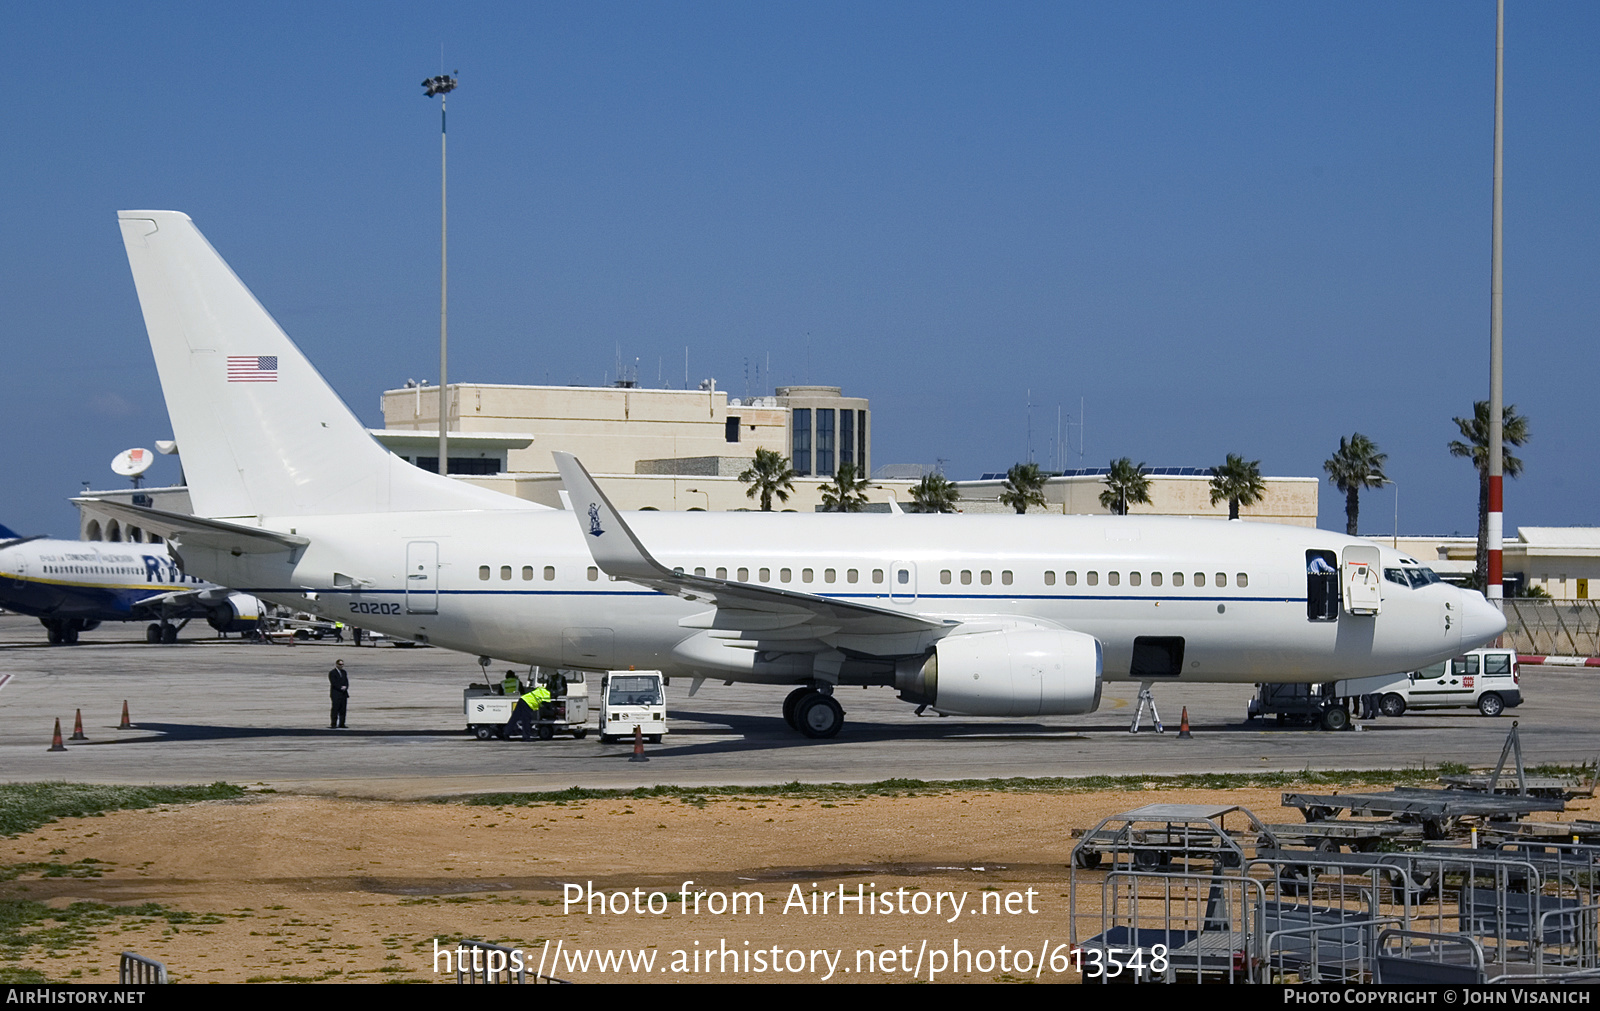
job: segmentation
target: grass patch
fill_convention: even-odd
[[[463,797],[434,798],[435,803],[458,803],[476,806],[520,806],[592,800],[670,799],[701,807],[710,799],[744,799],[767,798],[831,801],[877,797],[907,797],[969,792],[1033,793],[1078,793],[1108,791],[1209,790],[1265,788],[1370,786],[1374,787],[1437,786],[1440,773],[1457,771],[1453,763],[1448,767],[1394,770],[1265,772],[984,779],[938,781],[898,778],[864,784],[795,782],[769,786],[685,787],[667,785],[624,790],[571,787],[560,791],[485,794]],[[1540,767],[1543,774],[1589,774],[1583,767]]]
[[[0,784],[0,836],[13,837],[33,830],[61,818],[97,816],[110,811],[145,808],[166,804],[184,804],[210,800],[235,799],[245,794],[241,787],[219,782],[208,786],[140,787],[62,783]]]

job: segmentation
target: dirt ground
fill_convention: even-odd
[[[132,950],[165,961],[176,981],[454,981],[450,957],[459,938],[485,939],[522,949],[529,965],[570,981],[761,981],[1064,980],[1074,976],[1058,971],[1067,950],[1070,831],[1121,810],[1154,802],[1243,804],[1267,821],[1297,821],[1272,790],[1040,794],[970,792],[830,801],[766,798],[683,800],[592,800],[505,808],[258,794],[241,799],[61,821],[1,845],[0,864],[99,862],[99,878],[50,877],[36,871],[0,885],[0,895],[63,907],[82,900],[127,907],[150,902],[183,915],[120,915],[99,926],[88,945],[55,949],[35,944],[15,967],[37,968],[50,980],[114,981],[119,951]],[[734,912],[725,905],[734,892],[761,894],[762,909],[747,896]],[[594,951],[624,962],[603,967]],[[1578,802],[1566,817],[1583,816],[1587,802]],[[603,904],[589,902],[589,888],[604,894]],[[852,900],[838,911],[841,885]]]

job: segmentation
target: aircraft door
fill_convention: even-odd
[[[912,562],[904,561],[895,561],[890,568],[890,600],[894,603],[909,603],[916,601],[917,593],[916,565]]]
[[[1354,615],[1377,615],[1381,609],[1380,554],[1377,546],[1365,545],[1353,545],[1345,548],[1342,557],[1343,592],[1345,610]]]
[[[407,562],[405,584],[406,609],[408,614],[436,614],[438,609],[438,543],[428,541],[414,541],[407,544]]]

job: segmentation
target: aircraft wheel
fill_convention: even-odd
[[[1502,697],[1495,693],[1486,693],[1479,698],[1478,707],[1481,714],[1487,717],[1498,717],[1505,709]]]
[[[161,642],[161,625],[152,623],[147,626],[146,633],[146,642],[152,644],[157,644]]]
[[[162,644],[175,644],[178,640],[178,631],[176,626],[169,624],[161,626],[160,632]]]
[[[800,729],[796,721],[796,708],[803,698],[815,690],[807,686],[803,686],[794,690],[785,698],[782,711],[785,722],[793,729]]]
[[[63,641],[61,628],[59,623],[46,623],[47,635],[47,639],[50,644],[61,644]]]
[[[1397,693],[1387,693],[1380,699],[1379,708],[1382,715],[1388,717],[1400,717],[1406,710],[1406,704],[1404,698]]]
[[[801,733],[812,739],[827,739],[837,735],[843,724],[844,711],[838,702],[831,696],[817,692],[813,692],[796,706],[795,719]]]
[[[61,630],[61,637],[60,641],[65,644],[77,644],[79,635],[78,629],[69,623],[64,623]]]
[[[1346,729],[1349,725],[1349,714],[1341,707],[1336,706],[1326,710],[1323,715],[1321,721],[1323,729],[1331,731],[1338,731]]]

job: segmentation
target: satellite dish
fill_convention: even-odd
[[[154,455],[150,450],[141,448],[131,448],[118,454],[111,463],[111,468],[116,474],[133,479],[136,485],[143,474],[147,471],[154,461]]]

